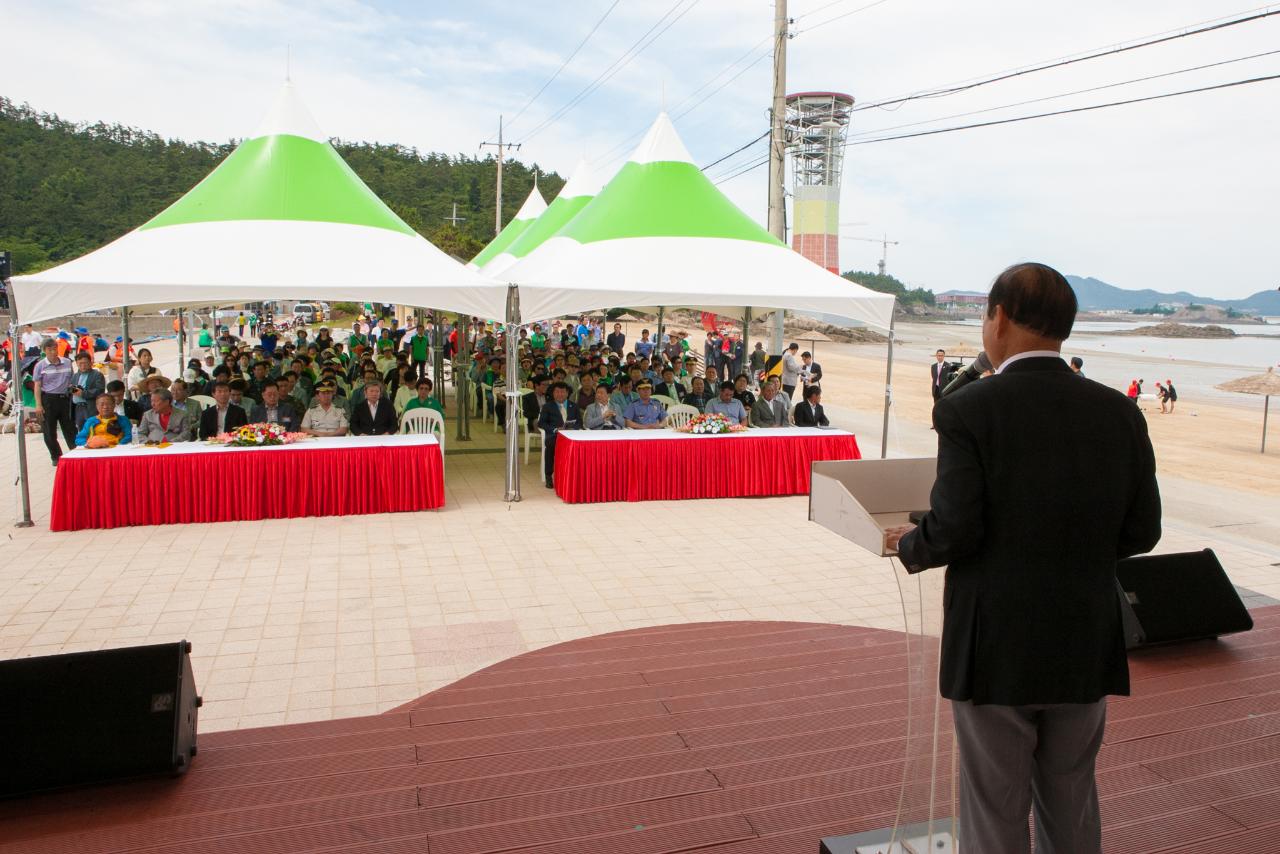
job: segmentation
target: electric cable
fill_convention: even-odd
[[[558,77],[581,50],[619,4],[622,0],[614,0],[583,39],[579,43],[551,76],[517,112],[509,122],[513,124]]]

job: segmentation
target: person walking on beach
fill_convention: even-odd
[[[1100,854],[1102,845],[1095,767],[1104,732],[1107,696],[1130,694],[1124,630],[1116,600],[1116,561],[1151,550],[1161,537],[1161,506],[1152,447],[1145,420],[1118,392],[1095,382],[1079,382],[1059,354],[1077,313],[1077,299],[1063,275],[1045,265],[1029,263],[1009,267],[996,278],[989,295],[981,335],[996,375],[942,398],[932,409],[938,440],[938,476],[921,523],[886,530],[886,548],[896,550],[908,573],[947,566],[940,669],[940,693],[950,700],[959,754],[959,825],[963,850],[988,854],[1025,854],[1031,850],[1030,813],[1035,815],[1036,852]],[[1079,460],[1092,462],[1086,474],[1079,470]]]
[[[1157,393],[1157,397],[1160,403],[1162,414],[1167,414],[1167,403],[1168,399],[1167,392],[1163,385],[1157,381],[1156,385]]]
[[[1127,391],[1127,397],[1137,406],[1140,393],[1140,388],[1138,380],[1134,379],[1131,383]]]
[[[1173,414],[1177,400],[1177,392],[1171,380],[1166,379],[1165,384],[1165,391],[1168,404],[1168,413]]]

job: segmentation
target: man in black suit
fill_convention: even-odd
[[[935,354],[935,363],[930,366],[932,398],[935,402],[939,400],[946,385],[946,377],[949,372],[945,359],[945,350],[939,348]]]
[[[538,430],[538,423],[543,409],[548,401],[548,387],[551,379],[545,375],[538,375],[532,378],[533,393],[522,395],[522,415],[526,420],[528,428],[531,432]]]
[[[665,366],[661,372],[662,382],[657,385],[654,394],[663,395],[670,398],[677,403],[681,402],[687,392],[684,386],[676,381],[674,371],[671,366]]]
[[[829,421],[820,402],[821,398],[821,388],[817,385],[809,385],[804,390],[805,399],[794,408],[794,424],[799,427],[806,427],[829,426]]]
[[[230,403],[230,387],[228,383],[220,381],[215,384],[211,393],[216,405],[207,407],[201,414],[199,430],[199,438],[203,440],[215,437],[223,433],[230,432],[249,423],[245,410],[239,406]]]
[[[551,385],[551,399],[545,403],[538,417],[537,425],[544,433],[545,440],[543,454],[544,482],[548,489],[554,487],[554,457],[557,434],[560,429],[573,429],[581,426],[581,415],[575,402],[568,400],[570,389],[565,382],[557,382]]]
[[[960,825],[966,851],[1029,852],[1028,813],[1035,809],[1037,851],[1085,854],[1102,851],[1094,764],[1104,731],[1106,694],[1129,694],[1127,662],[1115,577],[1117,560],[1148,551],[1159,541],[1161,512],[1154,457],[1144,418],[1123,395],[1098,383],[1078,381],[1060,355],[1061,342],[1069,336],[1078,306],[1073,291],[1059,272],[1040,264],[1020,264],[1003,271],[993,284],[983,325],[983,344],[997,372],[939,400],[932,413],[940,447],[930,509],[918,525],[889,529],[885,539],[910,572],[947,565],[939,688],[951,701],[960,760]]]
[[[393,405],[390,401],[383,398],[381,383],[376,380],[366,383],[363,388],[364,400],[353,403],[350,421],[350,432],[354,435],[390,435],[397,432],[397,422]]]
[[[289,402],[282,400],[276,380],[266,379],[258,390],[262,401],[253,407],[249,414],[252,423],[276,423],[289,432],[296,432],[300,430],[301,417]]]

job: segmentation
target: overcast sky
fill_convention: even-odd
[[[520,117],[518,113],[613,4],[613,0],[367,2],[360,0],[232,0],[228,2],[4,0],[5,54],[0,94],[74,121],[114,121],[189,140],[223,141],[252,131],[284,75],[286,45],[291,45],[293,79],[323,128],[334,136],[470,155],[495,134],[499,113],[510,119],[509,137],[525,143],[517,157],[566,174],[581,155],[620,162],[664,104],[700,166],[714,161],[767,129],[773,3],[768,0],[620,0],[574,59]],[[1278,80],[1149,103],[978,130],[849,147],[840,217],[849,236],[889,234],[889,272],[932,290],[981,289],[1008,263],[1030,258],[1127,288],[1184,289],[1211,297],[1239,297],[1280,285]],[[869,103],[1174,30],[1249,10],[1221,0],[1078,0],[1072,3],[914,0],[853,0],[792,0],[787,90],[841,90]],[[928,124],[913,124],[1280,49],[1280,16],[948,96],[856,113],[851,136],[903,125],[915,130],[1072,107],[1280,74],[1280,54],[1054,100]],[[720,185],[740,206],[764,222],[766,170],[760,167]],[[600,76],[647,33],[658,38],[557,120],[538,126]],[[841,268],[873,270],[881,248],[874,243],[844,240]],[[716,178],[764,157],[763,142],[709,171]]]

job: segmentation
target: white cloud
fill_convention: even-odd
[[[495,0],[449,3],[271,0],[125,0],[112,4],[51,0],[6,8],[7,57],[3,95],[70,119],[115,121],[186,139],[224,140],[252,130],[283,75],[286,44],[291,46],[293,75],[321,125],[336,137],[403,144],[452,154],[471,153],[544,82],[604,11],[610,0],[521,4]],[[841,220],[868,223],[850,231],[901,240],[889,250],[889,269],[907,281],[939,289],[984,286],[1003,265],[1028,256],[1121,285],[1236,296],[1276,286],[1275,200],[1280,183],[1274,168],[1278,82],[1067,117],[849,148]],[[798,36],[789,43],[788,88],[848,90],[863,103],[1126,40],[1223,15],[1222,4],[1206,0],[1121,4],[1086,0],[1060,7],[1009,0],[896,0],[805,33],[815,23],[861,4],[854,0],[808,16],[824,0],[792,1]],[[519,157],[566,173],[581,154],[626,153],[664,104],[670,109],[770,34],[773,11],[769,0],[703,0],[598,91],[526,144]],[[856,114],[855,131],[881,129],[1276,48],[1279,18],[973,90],[966,94]],[[698,163],[710,162],[765,130],[771,67],[766,59],[676,123]],[[592,81],[671,8],[675,0],[626,0],[512,130],[518,140]],[[1280,72],[1280,55],[972,118],[976,120],[1095,103]],[[721,186],[745,210],[764,220],[765,171],[763,167]],[[880,246],[845,240],[842,266],[874,269]],[[750,151],[730,162],[751,163]]]

